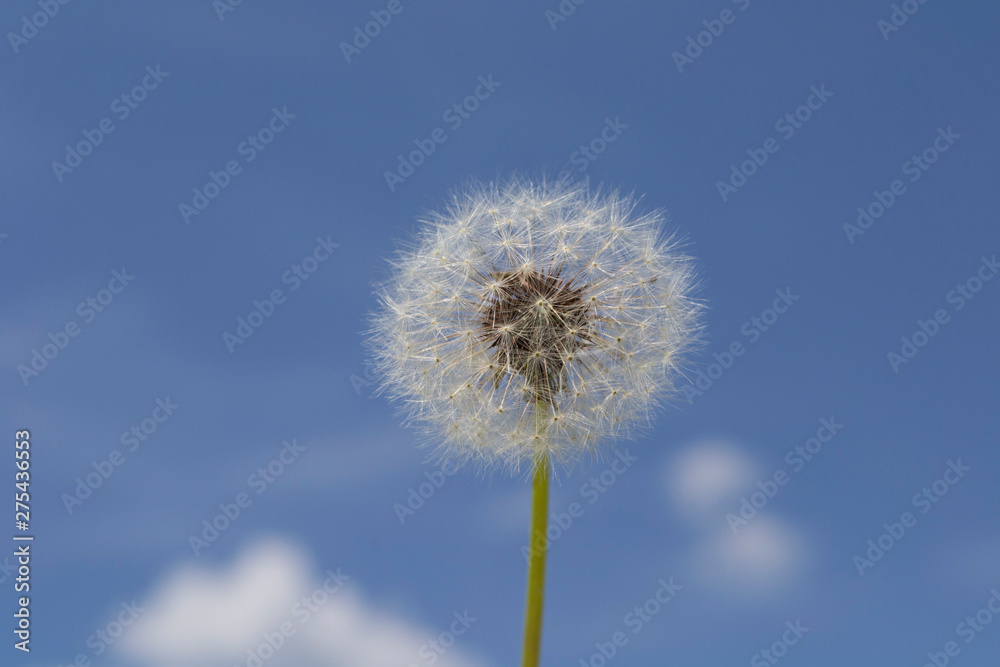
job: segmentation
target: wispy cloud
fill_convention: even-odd
[[[728,440],[709,438],[696,441],[681,450],[669,464],[667,474],[669,491],[676,510],[683,516],[694,519],[702,519],[708,516],[716,517],[724,505],[753,482],[756,471],[756,465],[738,444]]]
[[[666,470],[670,496],[675,511],[693,524],[698,534],[691,544],[688,556],[692,575],[708,589],[716,590],[729,598],[764,595],[780,590],[795,579],[804,566],[808,549],[806,535],[792,523],[777,516],[769,509],[733,533],[725,518],[740,496],[754,490],[760,468],[743,446],[734,441],[706,438],[691,443],[670,461]]]

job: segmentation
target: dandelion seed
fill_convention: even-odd
[[[661,236],[661,215],[635,213],[636,201],[619,193],[593,194],[583,187],[516,182],[474,187],[455,196],[445,211],[428,215],[413,248],[399,254],[393,277],[379,289],[381,308],[375,318],[371,340],[385,393],[399,401],[410,422],[420,426],[442,459],[518,469],[536,463],[539,457],[571,465],[598,444],[630,436],[672,392],[684,355],[698,339],[700,305],[689,296],[694,284],[692,261],[680,252],[674,239]],[[565,423],[542,440],[536,437],[537,411]],[[469,383],[464,393],[453,397],[452,387]]]

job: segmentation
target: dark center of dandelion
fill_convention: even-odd
[[[493,381],[497,386],[507,372],[523,375],[527,380],[533,400],[552,403],[554,395],[565,387],[568,366],[575,361],[575,353],[594,340],[592,307],[584,300],[582,287],[575,287],[558,275],[549,275],[532,270],[524,269],[494,273],[491,278],[495,281],[483,296],[481,335],[492,350],[495,367]]]

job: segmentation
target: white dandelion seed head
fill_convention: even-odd
[[[473,186],[454,196],[446,210],[426,216],[416,241],[393,262],[393,277],[378,289],[380,303],[369,338],[383,391],[399,402],[410,423],[420,426],[442,460],[518,469],[542,457],[569,465],[604,443],[632,435],[637,427],[649,423],[654,408],[672,393],[686,354],[698,341],[700,304],[690,296],[695,284],[692,260],[680,252],[675,239],[661,235],[661,214],[636,214],[636,200],[618,193],[592,193],[583,185],[535,184],[517,180],[498,185]]]

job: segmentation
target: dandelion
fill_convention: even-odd
[[[409,422],[422,428],[438,457],[456,464],[471,462],[483,468],[529,469],[535,477],[524,665],[536,666],[540,640],[548,486],[552,465],[569,466],[617,438],[629,437],[649,422],[656,407],[673,392],[686,354],[697,341],[701,305],[690,296],[694,286],[693,262],[679,251],[677,240],[662,234],[660,214],[637,214],[635,199],[615,192],[592,192],[580,185],[515,182],[472,187],[454,196],[445,210],[428,215],[414,243],[395,258],[392,278],[379,289],[380,307],[374,318],[370,341],[384,392],[399,403]]]

